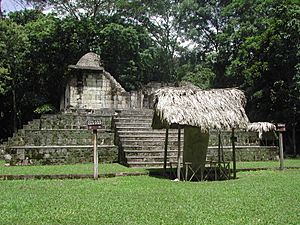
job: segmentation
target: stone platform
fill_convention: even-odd
[[[99,162],[116,162],[118,159],[118,147],[114,143],[114,133],[111,127],[113,111],[109,110],[98,111],[92,113],[84,111],[72,112],[50,115],[43,115],[40,119],[36,119],[30,122],[26,125],[4,144],[2,146],[5,155],[6,161],[13,165],[40,164],[63,164],[93,162],[93,148],[92,131],[87,130],[87,122],[93,120],[100,120],[103,125],[103,129],[99,130],[97,139],[99,151]]]
[[[38,164],[63,164],[93,162],[92,132],[87,129],[87,122],[93,120],[101,120],[103,125],[103,129],[99,131],[98,137],[99,159],[100,162],[119,162],[130,167],[144,167],[155,168],[163,166],[165,134],[165,130],[153,130],[151,127],[153,110],[147,109],[136,109],[116,110],[105,109],[89,111],[80,110],[52,115],[43,115],[40,119],[36,119],[30,122],[21,129],[16,134],[0,147],[4,153],[8,163],[15,165]],[[253,161],[276,160],[278,153],[278,147],[274,146],[260,146],[257,132],[252,132],[236,131],[235,136],[237,137],[236,148],[236,155],[237,161]],[[177,141],[178,135],[177,130],[170,129],[169,132],[168,155],[167,160],[169,164],[177,161]],[[208,154],[208,160],[217,160],[218,148],[218,135],[217,131],[210,131]],[[224,160],[230,161],[232,157],[231,142],[230,138],[231,132],[223,131],[221,136],[224,153]],[[184,133],[182,129],[181,139],[183,147]]]

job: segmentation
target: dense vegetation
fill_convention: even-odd
[[[300,224],[299,205],[300,197],[299,193],[300,173],[296,170],[287,170],[285,171],[263,171],[238,173],[239,179],[219,182],[178,182],[146,176],[103,179],[97,181],[91,180],[36,180],[14,181],[0,181],[1,194],[0,199],[0,224],[7,224],[231,224]]]
[[[206,0],[202,1],[190,0],[159,0],[153,1],[141,0],[95,1],[87,0],[67,1],[45,0],[30,1],[36,9],[4,14],[0,22],[0,139],[12,134],[13,130],[33,117],[35,113],[57,110],[64,85],[68,77],[67,65],[76,63],[83,54],[92,51],[100,54],[106,69],[128,90],[133,90],[150,81],[170,82],[189,81],[202,88],[221,87],[238,87],[244,90],[248,99],[247,110],[251,121],[287,122],[289,132],[299,125],[300,83],[300,37],[300,4],[298,0],[252,0],[248,1],[238,0]],[[53,14],[44,14],[41,9],[52,7]]]

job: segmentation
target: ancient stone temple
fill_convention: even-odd
[[[61,98],[60,113],[53,115],[43,115],[38,119],[31,121],[0,146],[0,153],[6,156],[6,162],[12,165],[37,164],[57,164],[91,162],[93,158],[92,133],[87,128],[88,121],[95,120],[102,120],[103,127],[98,136],[99,162],[119,162],[131,167],[163,167],[165,131],[151,129],[153,114],[153,92],[162,87],[175,85],[157,83],[153,82],[136,91],[127,92],[106,69],[102,66],[100,56],[94,53],[87,53],[74,65],[69,65],[69,79],[66,85],[64,93]],[[237,131],[237,160],[265,160],[277,158],[277,147],[273,146],[260,147],[258,133],[252,132]],[[177,140],[178,132],[169,130],[168,162],[176,161],[178,145]],[[208,154],[215,158],[217,149],[217,133],[211,129],[209,141]],[[224,132],[224,150],[230,143],[230,133]],[[231,158],[231,153],[229,149],[225,154],[225,158]]]
[[[61,109],[67,108],[84,109],[101,109],[105,108],[116,109],[124,109],[130,107],[130,93],[126,92],[124,88],[101,66],[101,61],[100,56],[94,53],[87,53],[80,59],[76,65],[70,65],[71,74],[70,79],[66,86],[64,95],[61,102]]]

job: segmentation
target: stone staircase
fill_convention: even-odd
[[[151,127],[153,111],[149,109],[145,109],[141,110],[130,110],[122,111],[113,119],[116,132],[116,143],[119,147],[119,162],[120,162],[130,167],[145,167],[152,168],[163,167],[165,136],[165,129],[159,130],[152,129]],[[258,134],[254,132],[247,132],[238,130],[234,133],[237,138],[236,147],[236,157],[238,161],[275,160],[279,149],[275,146],[260,146],[258,136]],[[178,139],[178,131],[170,128],[168,145],[167,166],[170,166],[170,162],[176,163],[177,159]],[[213,129],[210,133],[208,152],[208,159],[213,160],[218,160],[218,132]],[[222,131],[222,143],[224,151],[224,158],[227,162],[232,160],[231,131]],[[183,149],[184,141],[184,131],[181,129],[181,150]]]
[[[163,167],[165,136],[165,129],[159,130],[155,130],[151,128],[153,110],[147,109],[143,109],[143,111],[139,110],[129,110],[120,112],[117,116],[114,117],[114,122],[116,130],[116,141],[118,142],[119,148],[120,161],[124,164],[130,167],[146,167],[150,168]],[[177,162],[178,134],[177,130],[169,130],[168,153],[167,157],[168,167],[171,162]],[[181,137],[183,148],[183,133]]]

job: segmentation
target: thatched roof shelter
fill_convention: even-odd
[[[272,123],[266,122],[256,122],[248,124],[247,129],[247,131],[251,131],[258,132],[259,134],[259,138],[262,139],[262,137],[263,133],[270,132],[270,131],[274,131],[276,130],[276,126]]]
[[[173,88],[162,88],[155,92],[154,97],[154,115],[152,125],[153,129],[170,128],[176,128],[179,126],[189,126],[200,127],[202,131],[206,132],[210,129],[216,129],[221,130],[235,128],[246,128],[249,122],[248,118],[245,112],[244,107],[246,102],[246,98],[243,92],[235,88],[229,89],[220,89],[202,90],[198,88],[190,88],[185,87]]]

